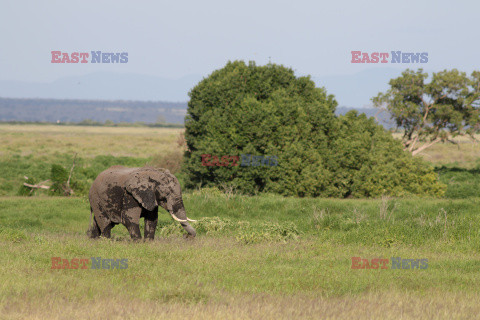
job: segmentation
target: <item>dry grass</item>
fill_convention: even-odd
[[[0,129],[0,156],[18,152],[23,156],[31,154],[40,155],[49,155],[57,152],[72,154],[77,151],[81,157],[90,157],[109,154],[115,156],[148,157],[159,154],[167,154],[178,148],[184,129],[168,128],[126,127],[98,127],[76,126],[40,125],[17,125],[1,124]],[[476,166],[480,157],[480,143],[473,141],[467,137],[458,137],[453,140],[459,144],[439,143],[427,149],[419,155],[428,161],[440,165],[456,162],[460,167],[471,168]],[[393,133],[394,138],[401,139],[401,133]],[[480,134],[475,137],[480,141]]]
[[[50,155],[57,152],[72,154],[76,152],[82,157],[93,157],[97,155],[148,157],[159,153],[168,152],[177,146],[178,135],[185,129],[167,128],[127,127],[104,127],[37,125],[11,125],[1,124],[0,129],[0,156],[14,153],[18,153],[24,156],[31,154],[40,155]]]
[[[444,165],[456,162],[461,166],[467,168],[475,167],[478,163],[478,159],[480,159],[480,143],[466,140],[460,140],[457,145],[449,143],[440,143],[431,147],[420,154],[424,159],[433,163],[440,165]]]
[[[170,319],[321,319],[475,319],[480,314],[479,295],[449,292],[440,294],[434,291],[421,295],[409,292],[386,292],[372,292],[359,297],[350,296],[335,298],[329,298],[301,296],[276,296],[261,294],[223,294],[220,301],[194,304],[168,303],[139,300],[118,296],[105,297],[100,299],[80,301],[75,302],[52,292],[50,296],[40,299],[24,301],[20,299],[4,301],[1,311],[2,317],[14,319]]]
[[[475,135],[477,141],[472,140],[470,137],[462,136],[452,139],[458,144],[446,143],[438,143],[418,154],[424,158],[424,159],[437,165],[444,165],[457,162],[459,166],[467,168],[472,168],[479,164],[478,159],[480,159],[480,135]],[[402,134],[398,133],[394,133],[393,136],[398,139],[401,139]],[[419,144],[420,147],[423,144]]]

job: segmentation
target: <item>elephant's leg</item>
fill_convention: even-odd
[[[100,234],[98,235],[103,237],[110,238],[110,231],[113,227],[112,221],[110,219],[108,214],[101,212],[96,212],[94,207],[93,212],[94,220],[94,226],[96,225]]]
[[[154,238],[155,233],[158,220],[158,208],[156,208],[152,211],[144,213],[145,226],[144,229],[144,238],[149,240],[153,240]]]
[[[129,232],[132,239],[137,240],[141,239],[141,235],[139,225],[139,221],[142,210],[142,208],[131,195],[125,194],[123,202],[123,208],[121,216],[122,222],[126,227]]]
[[[132,221],[127,221],[125,224],[130,235],[133,240],[137,240],[141,239],[141,237],[140,228],[138,223],[130,222]]]
[[[101,237],[102,236],[106,238],[110,238],[111,236],[111,229],[116,225],[113,223],[111,223],[109,224],[105,227],[101,233]]]

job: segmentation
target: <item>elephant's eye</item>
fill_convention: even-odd
[[[181,202],[177,202],[172,206],[172,210],[175,212],[176,212],[181,209],[183,208],[183,204]]]

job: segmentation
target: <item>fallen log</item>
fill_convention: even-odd
[[[33,184],[23,183],[24,186],[34,189],[50,189],[50,186],[44,184],[51,181],[50,180],[46,180],[37,184]],[[28,177],[24,176],[24,178],[28,180]]]

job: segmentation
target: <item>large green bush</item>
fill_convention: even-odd
[[[404,152],[401,143],[381,126],[375,123],[373,118],[367,118],[365,114],[357,115],[356,111],[351,111],[344,116],[338,116],[335,128],[329,136],[329,150],[331,154],[327,156],[329,169],[332,173],[332,183],[325,195],[329,196],[342,197],[350,196],[355,197],[377,197],[383,195],[403,196],[410,194],[439,196],[444,194],[446,187],[438,181],[437,175],[431,166],[420,158],[415,158],[409,152]]]
[[[351,113],[337,118],[334,113],[337,104],[332,95],[327,95],[325,88],[316,88],[314,82],[308,77],[296,77],[292,69],[273,64],[257,67],[252,61],[248,65],[241,61],[235,61],[214,72],[191,90],[186,121],[186,137],[188,148],[183,169],[186,175],[185,186],[192,188],[203,186],[230,185],[245,193],[272,192],[287,195],[307,196],[354,197],[414,194],[441,195],[444,191],[433,170],[421,161],[402,151],[401,144],[371,119]],[[278,157],[278,166],[202,166],[202,153],[219,156],[248,154]]]

